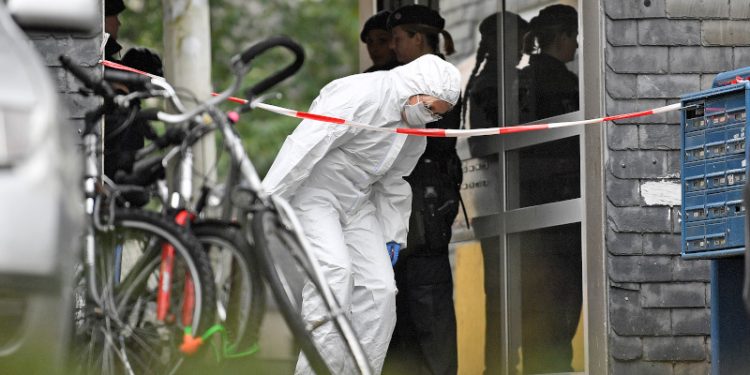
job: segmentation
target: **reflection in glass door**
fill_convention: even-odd
[[[583,336],[578,333],[582,306],[581,227],[580,222],[511,234],[507,236],[509,309],[509,345],[511,374],[539,374],[566,373],[583,370],[582,359]]]
[[[503,216],[504,230],[504,258],[506,305],[505,374],[554,374],[584,372],[584,336],[582,308],[584,304],[583,282],[582,235],[583,176],[582,129],[568,131],[549,131],[542,134],[520,134],[504,139],[502,153],[504,200]],[[504,59],[514,63],[513,68],[504,68],[505,86],[503,91],[505,124],[520,124],[544,120],[550,122],[582,118],[580,108],[578,42],[579,25],[576,1],[505,0],[506,14],[518,14],[517,21],[506,25],[507,35],[524,35],[513,39],[518,41],[513,50],[504,49]]]
[[[579,24],[577,6],[577,1],[521,0],[505,0],[505,13],[504,36],[505,81],[509,83],[504,90],[506,115],[505,124],[515,124],[531,122],[576,112],[580,109],[579,77],[577,73],[579,69],[578,46]]]
[[[506,152],[506,173],[508,177],[506,185],[506,208],[509,210],[562,201],[581,197],[580,180],[580,163],[579,136],[575,136],[546,142]]]
[[[464,160],[465,167],[489,166],[465,173],[463,195],[472,227],[462,225],[463,231],[481,245],[485,278],[484,287],[486,302],[485,373],[507,375],[597,372],[596,365],[586,364],[587,342],[587,293],[583,285],[587,277],[584,239],[589,228],[584,220],[586,193],[583,182],[587,180],[584,141],[588,139],[582,126],[498,137],[481,137],[458,140],[470,158]],[[465,128],[484,128],[536,122],[552,122],[582,119],[584,115],[582,57],[579,51],[587,47],[581,43],[585,31],[580,25],[595,23],[597,17],[579,18],[580,9],[589,9],[577,0],[515,0],[466,2],[461,0],[439,0],[438,8],[446,20],[445,28],[453,35],[457,53],[447,58],[461,70],[464,84],[462,123]]]

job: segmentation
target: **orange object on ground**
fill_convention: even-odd
[[[180,351],[185,354],[190,355],[196,353],[202,344],[204,340],[200,337],[195,337],[190,334],[183,334],[183,342],[180,346]]]

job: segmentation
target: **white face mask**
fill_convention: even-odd
[[[422,126],[430,122],[437,121],[443,117],[433,113],[421,100],[415,104],[411,105],[407,103],[404,106],[402,114],[407,124],[413,127],[418,126]]]

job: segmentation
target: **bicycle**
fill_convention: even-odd
[[[149,191],[155,191],[164,209],[164,214],[191,232],[200,242],[209,256],[215,277],[218,323],[210,329],[210,333],[202,335],[201,340],[207,339],[212,333],[221,332],[221,342],[218,342],[217,359],[241,357],[255,353],[265,306],[265,292],[252,245],[241,235],[239,226],[225,215],[223,219],[207,218],[203,214],[211,189],[203,178],[203,185],[199,188],[200,194],[196,204],[192,204],[194,174],[192,146],[205,135],[215,130],[206,124],[193,118],[180,125],[171,126],[165,134],[153,140],[151,144],[138,152],[136,166],[131,173],[118,172],[113,179],[116,184],[135,184]],[[171,181],[166,181],[165,167],[171,159],[177,159]],[[147,110],[135,117],[147,118],[155,112]],[[166,185],[176,186],[173,192],[166,191]],[[164,155],[152,155],[171,147]],[[175,102],[179,103],[179,98],[170,98]],[[130,202],[141,205],[146,202]],[[137,199],[144,200],[141,195]]]
[[[257,349],[257,343],[265,305],[265,293],[253,247],[242,235],[238,224],[225,215],[223,219],[207,218],[202,215],[211,189],[204,183],[199,190],[200,194],[196,204],[191,206],[194,175],[191,147],[213,128],[197,123],[190,123],[191,130],[181,133],[168,133],[153,142],[151,146],[139,151],[140,159],[147,158],[152,152],[171,146],[175,146],[163,157],[152,157],[137,167],[128,175],[118,174],[114,182],[136,183],[142,186],[154,185],[165,186],[171,183],[158,180],[164,177],[164,166],[173,155],[179,155],[171,185],[178,187],[169,195],[163,188],[152,189],[161,192],[159,197],[168,215],[193,233],[209,256],[214,271],[217,296],[218,329],[224,333],[217,358],[236,358],[254,353]]]
[[[245,152],[240,139],[231,126],[230,118],[236,118],[236,114],[227,115],[215,107],[238,89],[242,79],[249,69],[251,61],[260,54],[274,47],[282,47],[294,53],[295,61],[246,91],[248,97],[253,98],[295,73],[302,64],[303,52],[299,45],[285,37],[276,37],[259,42],[232,60],[232,70],[235,77],[230,87],[190,111],[181,114],[155,113],[152,118],[170,124],[178,124],[202,113],[208,114],[220,131],[226,149],[232,161],[232,179],[227,185],[226,190],[236,210],[240,228],[248,243],[254,244],[261,271],[273,294],[288,325],[298,342],[305,357],[316,372],[320,374],[332,373],[312,337],[312,332],[326,324],[333,324],[358,371],[364,374],[372,373],[368,361],[346,315],[339,305],[326,282],[320,267],[310,249],[301,227],[290,205],[280,197],[271,196],[264,191],[259,177],[249,157]],[[304,322],[300,315],[302,287],[314,288],[321,297],[327,313],[318,322]],[[251,109],[252,100],[237,110],[243,112]]]
[[[201,332],[214,323],[214,310],[205,306],[215,306],[213,275],[208,257],[192,235],[155,213],[129,208],[116,207],[117,196],[128,190],[117,187],[103,179],[98,165],[99,141],[98,121],[109,107],[116,105],[128,107],[128,96],[116,94],[106,80],[93,79],[68,58],[62,56],[62,66],[77,78],[90,90],[104,98],[104,103],[86,114],[83,134],[85,211],[87,216],[82,265],[77,272],[78,276],[75,293],[73,366],[82,373],[121,374],[158,374],[173,373],[185,359],[179,348],[185,332]],[[108,79],[147,84],[144,80],[112,73]]]
[[[303,352],[317,373],[331,373],[311,336],[312,331],[329,322],[333,324],[343,339],[346,347],[358,369],[365,374],[370,373],[369,365],[346,316],[339,306],[325,281],[314,257],[310,252],[300,226],[288,204],[279,198],[268,196],[262,189],[259,178],[237,135],[232,130],[225,114],[214,107],[239,87],[240,80],[249,69],[249,64],[255,56],[275,46],[285,47],[295,54],[295,62],[248,90],[248,95],[254,97],[294,73],[302,63],[302,49],[295,43],[285,38],[273,38],[254,46],[233,60],[235,80],[231,87],[216,97],[203,103],[191,111],[179,114],[171,114],[160,112],[152,113],[153,118],[171,124],[181,124],[201,114],[208,114],[221,131],[233,165],[228,191],[238,209],[239,227],[249,244],[254,244],[263,275],[281,308],[282,314],[298,341]],[[323,298],[328,314],[314,324],[308,324],[301,319],[299,312],[300,289],[303,284],[316,289]],[[187,187],[191,179],[185,177],[190,173],[183,173],[178,186]],[[179,201],[190,195],[190,189],[186,188],[174,197]],[[182,163],[190,164],[189,152],[184,152]],[[182,171],[190,171],[190,168],[178,168]],[[246,106],[240,111],[247,110],[251,106]]]

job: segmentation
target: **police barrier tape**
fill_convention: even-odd
[[[352,127],[384,132],[431,137],[468,137],[517,133],[597,123],[639,117],[682,109],[681,103],[677,103],[645,111],[610,116],[586,120],[551,123],[475,129],[449,129],[427,128],[383,128],[348,120],[292,110],[263,103],[252,103],[252,106],[287,116],[345,125]]]
[[[115,69],[136,73],[148,76],[154,79],[165,80],[165,78],[143,71],[124,65],[114,62],[106,60],[101,60],[100,62],[103,66]]]
[[[449,129],[427,128],[385,128],[348,120],[301,111],[297,111],[260,102],[252,102],[251,107],[260,109],[291,117],[354,127],[367,130],[428,137],[467,137],[508,134],[543,130],[606,122],[611,121],[641,117],[683,109],[681,102],[648,110],[608,116],[592,119],[562,122],[537,124],[475,129]],[[153,78],[164,79],[157,76],[103,59],[102,64],[108,67],[147,75]],[[228,100],[245,105],[247,100],[230,96]]]

